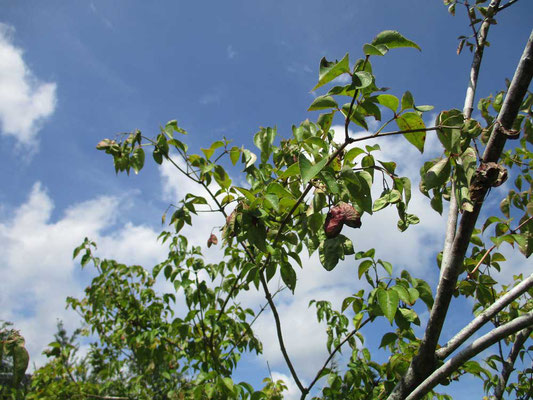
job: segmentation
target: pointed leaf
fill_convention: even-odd
[[[397,31],[387,30],[378,34],[374,39],[371,44],[376,47],[376,46],[383,45],[390,49],[395,48],[408,47],[412,47],[421,50],[419,46],[415,43],[407,39]]]
[[[399,295],[395,290],[391,289],[386,290],[381,288],[377,289],[377,298],[378,304],[386,318],[390,321],[391,325],[399,305]]]
[[[330,108],[338,109],[338,105],[336,101],[332,97],[327,95],[322,95],[324,96],[318,96],[312,103],[308,109],[308,111],[312,111],[326,109],[332,109]]]
[[[403,114],[396,119],[396,122],[400,130],[406,130],[425,129],[425,125],[421,117],[416,113],[412,112],[408,112]],[[403,136],[412,144],[422,153],[423,153],[426,135],[426,131],[415,132],[405,133]]]
[[[348,54],[346,54],[341,61],[335,62],[330,62],[323,58],[320,62],[319,77],[319,81],[315,87],[311,90],[315,90],[320,87],[336,78],[338,76],[344,73],[350,73],[349,61]]]
[[[323,169],[327,162],[327,157],[325,157],[316,164],[312,165],[310,161],[306,157],[306,156],[301,153],[299,155],[299,166],[302,179],[304,187],[312,179]]]
[[[378,103],[390,109],[395,113],[398,108],[399,104],[399,100],[396,96],[388,94],[382,94],[377,96]]]

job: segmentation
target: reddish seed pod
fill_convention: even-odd
[[[353,228],[361,228],[361,222],[359,213],[351,205],[341,201],[339,204],[331,208],[327,215],[324,226],[324,230],[327,238],[336,238],[340,233],[344,224]]]
[[[207,242],[207,246],[208,248],[212,246],[210,245],[217,245],[218,243],[218,239],[216,235],[212,234],[211,234]]]

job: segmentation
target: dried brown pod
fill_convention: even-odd
[[[207,242],[207,246],[208,248],[212,246],[213,245],[217,245],[218,243],[218,239],[216,235],[215,234],[211,234]]]
[[[326,237],[333,238],[339,235],[344,224],[353,228],[361,228],[361,222],[359,213],[349,204],[341,201],[339,204],[331,208],[327,215],[324,227]]]

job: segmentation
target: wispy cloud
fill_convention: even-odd
[[[31,150],[36,150],[38,145],[37,136],[44,121],[54,113],[56,106],[56,83],[46,83],[39,80],[32,72],[23,59],[23,49],[16,47],[13,43],[14,28],[8,25],[0,23],[0,113],[1,135],[13,137],[19,146],[23,146]]]
[[[225,91],[223,85],[213,87],[210,92],[203,94],[199,99],[199,103],[202,105],[207,105],[220,104],[224,96]]]
[[[230,59],[234,59],[237,55],[238,54],[234,49],[232,45],[228,45],[226,49],[227,58]]]

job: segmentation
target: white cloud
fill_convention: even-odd
[[[79,326],[79,320],[75,313],[65,309],[66,296],[81,296],[82,284],[75,274],[79,268],[78,261],[71,260],[73,249],[81,243],[86,236],[97,242],[99,256],[119,259],[124,262],[140,264],[150,267],[164,258],[164,248],[156,241],[157,233],[148,227],[129,224],[116,228],[114,224],[121,202],[119,198],[104,196],[70,206],[57,221],[52,221],[53,201],[40,184],[36,182],[27,200],[14,211],[11,217],[0,220],[0,272],[2,276],[0,283],[0,302],[2,306],[2,319],[12,321],[17,329],[21,329],[31,356],[31,362],[39,364],[43,361],[42,351],[48,343],[52,341],[58,319],[62,320],[69,331]]]
[[[301,398],[301,393],[298,388],[296,384],[292,379],[292,378],[284,374],[279,372],[273,371],[272,374],[272,378],[274,382],[282,380],[287,388],[287,390],[283,392],[283,398],[286,400],[296,400]]]
[[[14,45],[12,39],[14,29],[7,24],[0,24],[0,114],[1,134],[5,136],[12,136],[18,144],[33,150],[37,149],[37,135],[45,119],[52,115],[56,107],[56,83],[45,83],[36,78],[23,59],[23,50]]]

